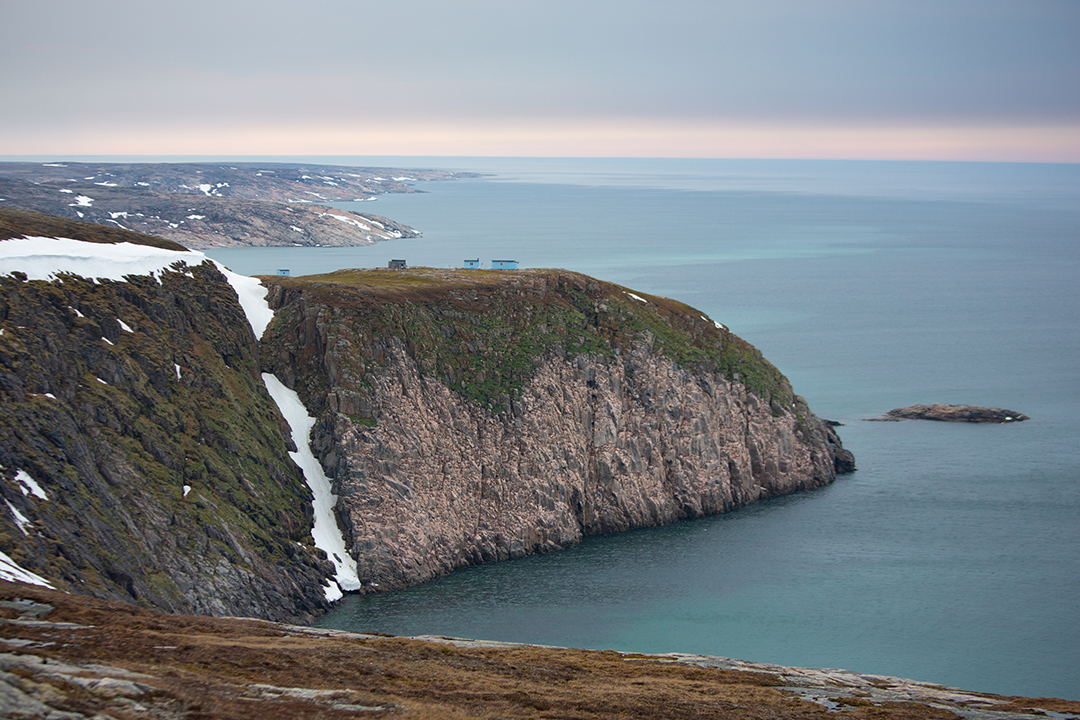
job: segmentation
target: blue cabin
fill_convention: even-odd
[[[290,270],[288,269],[278,269],[277,271],[277,275],[280,276],[289,276],[290,274]]]
[[[518,269],[518,261],[514,260],[492,260],[492,269]]]
[[[480,268],[480,262],[478,258],[474,260],[464,260],[464,268],[469,269],[476,269]]]
[[[402,269],[406,269],[407,265],[406,260],[402,259],[391,259],[388,264],[388,268],[394,270]]]

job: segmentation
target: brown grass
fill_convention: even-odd
[[[0,599],[27,598],[56,607],[45,620],[90,626],[82,629],[0,623],[0,638],[19,638],[45,644],[16,650],[66,662],[103,664],[142,673],[147,692],[135,699],[143,711],[128,714],[132,702],[20,670],[17,682],[52,700],[54,709],[90,714],[107,712],[117,718],[135,717],[240,720],[291,718],[341,718],[391,715],[404,718],[528,718],[588,720],[614,718],[825,718],[836,715],[775,686],[778,678],[770,673],[695,667],[660,656],[526,646],[500,647],[458,647],[447,643],[340,633],[330,634],[255,620],[169,615],[132,606],[0,582]],[[907,720],[957,718],[951,711],[917,702],[851,701],[842,710],[843,718]],[[998,709],[1045,708],[1067,713],[1080,713],[1080,702],[1014,699]],[[18,612],[0,608],[0,617],[14,618]],[[288,692],[281,688],[303,688],[305,692]]]

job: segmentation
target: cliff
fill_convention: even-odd
[[[855,465],[831,428],[814,415],[781,374],[752,347],[693,308],[562,270],[496,271],[402,270],[345,271],[303,278],[264,278],[276,315],[261,342],[263,366],[295,389],[318,420],[312,440],[339,497],[337,510],[364,589],[403,587],[466,565],[548,551],[577,543],[586,535],[639,528],[726,511],[762,498],[822,486]]]

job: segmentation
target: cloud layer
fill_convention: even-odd
[[[0,82],[6,98],[0,111],[0,153],[141,153],[635,155],[778,157],[951,157],[959,159],[1080,160],[1080,4],[1070,0],[969,0],[888,2],[873,0],[770,0],[758,3],[525,0],[331,0],[243,2],[220,0],[165,4],[115,0],[92,3],[53,0],[41,3],[6,3],[0,12],[8,35],[0,46]]]

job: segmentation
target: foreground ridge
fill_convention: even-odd
[[[841,711],[844,718],[969,718],[973,720],[1017,720],[1080,717],[1080,702],[1012,697],[966,692],[920,682],[834,670],[812,670],[684,654],[651,655],[546,647],[434,637],[406,638],[315,629],[248,619],[170,615],[122,604],[0,581],[0,715],[7,717],[105,717],[246,719],[251,718],[348,718],[390,715],[405,718],[699,718],[828,718]]]

